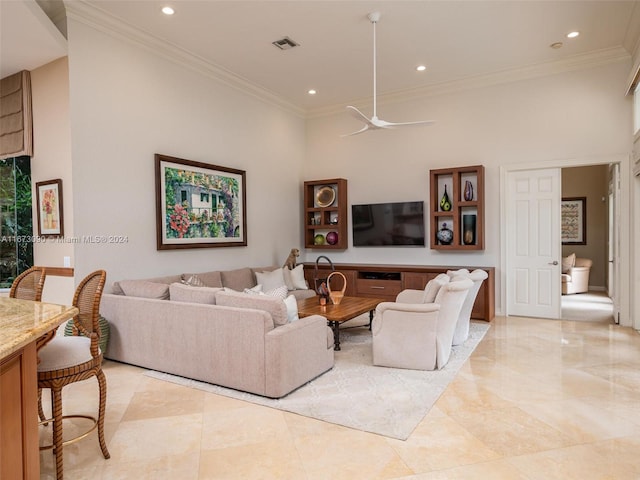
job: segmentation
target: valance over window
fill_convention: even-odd
[[[4,78],[0,82],[0,159],[21,156],[33,156],[31,88],[30,73],[25,70]]]

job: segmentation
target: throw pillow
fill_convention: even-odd
[[[288,322],[290,323],[299,320],[299,316],[298,311],[296,298],[292,295],[288,295],[284,300],[287,311]]]
[[[169,285],[160,283],[151,282],[144,280],[124,280],[119,282],[121,288],[125,296],[130,296],[146,298],[168,300],[169,298]]]
[[[250,288],[245,288],[242,293],[253,294],[263,294],[263,287],[260,283],[254,287]],[[225,289],[228,290],[232,290],[230,289]]]
[[[439,274],[433,279],[428,282],[425,288],[424,292],[423,303],[433,303],[438,293],[442,286],[446,285],[450,281],[450,277],[446,274]]]
[[[569,270],[575,266],[575,260],[576,256],[574,252],[566,257],[562,257],[562,273],[569,273]]]
[[[218,271],[209,271],[211,272],[189,273],[184,273],[181,275],[183,282],[188,280],[196,276],[197,280],[194,279],[198,284],[194,286],[220,287],[224,286],[223,285],[221,277],[221,273]],[[200,281],[203,285],[199,285]],[[166,283],[172,283],[171,281]]]
[[[201,287],[205,286],[204,282],[196,275],[192,275],[185,280],[184,278],[181,283],[190,286]]]
[[[281,286],[274,288],[275,289],[265,291],[264,294],[273,297],[283,299],[284,301],[288,294],[288,290],[285,285],[281,285]]]
[[[215,304],[215,294],[223,288],[209,287],[195,287],[178,283],[173,283],[169,286],[170,300],[175,301],[194,303],[211,304]]]
[[[308,289],[308,285],[305,279],[304,274],[304,265],[300,264],[290,271],[292,283],[295,289]]]
[[[290,271],[288,267],[282,267],[282,271],[284,280],[288,290],[291,291],[295,290],[292,279],[291,274],[291,269]]]
[[[279,287],[286,286],[284,278],[282,268],[277,269],[269,272],[270,271],[257,272],[255,273],[258,284],[262,284],[264,292],[272,290]]]

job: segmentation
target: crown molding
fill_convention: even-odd
[[[316,118],[342,113],[347,104],[366,109],[372,102],[371,96],[355,99],[350,102],[315,108],[305,109],[290,102],[271,91],[255,84],[246,79],[160,38],[140,31],[131,25],[101,9],[82,0],[78,0],[71,2],[65,2],[67,17],[111,36],[136,45],[185,68],[201,74],[215,81],[301,118]],[[479,75],[472,76],[450,81],[378,95],[378,105],[392,104],[410,101],[421,98],[455,93],[463,91],[547,76],[630,60],[632,55],[623,47],[619,46],[572,56],[564,59]]]
[[[630,60],[631,56],[625,48],[619,46],[576,55],[560,60],[536,64],[514,69],[509,69],[487,74],[472,76],[450,81],[378,95],[377,101],[378,105],[392,104],[410,101],[421,98],[455,93],[468,90],[515,82],[610,64]],[[366,108],[371,105],[372,97],[371,96],[355,100],[350,103],[339,104],[307,110],[307,118],[314,118],[332,115],[344,112],[346,105],[353,105],[359,108]]]
[[[289,102],[276,94],[253,83],[248,80],[185,50],[167,41],[137,29],[131,25],[95,6],[80,0],[70,2],[65,2],[67,17],[116,38],[138,46],[185,68],[201,74],[217,82],[302,118],[305,118],[305,110]]]

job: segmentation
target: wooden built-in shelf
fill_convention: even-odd
[[[438,250],[484,250],[484,165],[430,170],[430,248]],[[445,223],[453,233],[452,241],[446,244],[440,241],[437,235]],[[450,209],[445,211],[441,207],[441,200],[445,192],[445,186],[449,199]],[[474,194],[469,199],[465,199],[465,183],[469,181]],[[465,221],[473,221],[473,226],[465,225]]]

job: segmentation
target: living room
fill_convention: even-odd
[[[33,181],[63,179],[65,236],[124,235],[129,241],[117,244],[48,243],[35,245],[35,264],[63,267],[63,257],[69,257],[75,277],[51,277],[42,299],[56,303],[68,303],[79,280],[94,269],[106,269],[109,282],[131,278],[145,278],[187,271],[230,269],[238,266],[281,264],[291,248],[302,246],[302,181],[329,178],[347,178],[350,204],[429,199],[429,169],[482,164],[486,170],[485,250],[474,252],[437,252],[426,247],[385,250],[353,247],[329,253],[333,262],[484,266],[502,267],[504,260],[503,174],[508,171],[616,163],[621,165],[623,212],[620,262],[624,273],[621,326],[640,328],[637,301],[639,261],[633,254],[634,238],[638,239],[638,184],[633,172],[632,98],[626,90],[639,61],[637,46],[631,53],[620,46],[571,59],[576,63],[552,63],[495,76],[487,75],[421,92],[384,98],[379,107],[385,119],[437,121],[433,126],[342,137],[360,126],[344,112],[344,106],[315,110],[313,115],[220,75],[220,71],[82,3],[67,4],[68,55],[32,70],[34,132]],[[154,156],[158,153],[247,171],[247,247],[156,250],[156,220]],[[358,445],[376,444],[358,465],[371,461],[378,450],[395,450],[389,469],[406,475],[436,470],[436,466],[406,469],[407,459],[394,456],[403,446],[381,446],[379,439],[357,439]],[[353,435],[293,419],[301,439],[322,430],[322,438],[332,438],[326,429],[348,445]],[[503,268],[496,278],[496,307],[498,315],[506,315],[508,281]],[[127,409],[127,401],[137,395],[151,399],[154,388],[168,397],[178,393],[155,386],[142,393],[123,387],[118,408]],[[272,414],[249,408],[245,413],[258,424],[271,422]],[[224,413],[225,400],[198,397],[193,402],[205,402],[217,413]],[[362,85],[362,109],[370,109],[370,83]],[[458,424],[431,419],[442,430],[458,431]],[[319,254],[317,250],[302,251],[300,261],[313,262]],[[636,422],[638,413],[627,401],[624,412]],[[482,462],[500,457],[483,450]],[[342,474],[346,479],[348,460],[341,460]],[[637,354],[624,359],[637,368]],[[361,33],[371,38],[366,20]],[[546,325],[539,320],[528,318],[530,325]],[[469,379],[460,389],[476,387]],[[527,326],[516,323],[515,329],[526,332]],[[525,358],[533,364],[538,358],[532,354]],[[147,439],[159,433],[146,429]],[[465,451],[474,444],[468,436]],[[361,59],[370,62],[367,49]],[[159,429],[174,427],[169,421]]]
[[[78,278],[98,267],[107,268],[111,280],[167,274],[181,269],[195,271],[205,255],[218,267],[233,267],[242,257],[242,264],[275,264],[301,242],[302,179],[348,178],[350,204],[427,199],[429,169],[480,164],[486,167],[486,250],[472,253],[435,252],[429,249],[393,249],[393,263],[499,266],[504,259],[501,242],[501,169],[537,168],[540,164],[561,167],[620,162],[631,180],[628,160],[632,99],[623,95],[633,61],[614,48],[585,61],[584,69],[562,67],[518,81],[481,78],[480,87],[383,103],[386,117],[420,119],[426,115],[438,122],[427,128],[407,129],[382,137],[363,135],[345,139],[339,135],[352,131],[355,122],[339,108],[324,115],[303,119],[298,112],[252,97],[213,78],[215,71],[185,69],[178,62],[189,61],[179,56],[167,61],[168,49],[160,57],[139,46],[135,35],[127,41],[86,26],[81,17],[101,14],[75,3],[68,7],[69,57],[32,72],[35,133],[43,129],[49,134],[34,136],[36,152],[47,152],[47,161],[33,160],[33,181],[62,177],[65,188],[65,231],[74,236],[102,234],[128,236],[128,243],[102,246],[75,244],[35,245],[36,262],[60,266],[64,256],[69,256]],[[206,251],[156,252],[153,157],[155,153],[247,170],[247,248]],[[376,263],[380,257],[377,249],[351,248],[331,254],[333,262]],[[629,245],[633,217],[623,218],[620,226],[628,232],[622,236],[621,267],[631,266]],[[496,311],[505,313],[505,278],[500,274],[496,280]],[[67,288],[64,299],[73,291],[73,280],[61,280]],[[316,254],[303,251],[301,261],[314,261]],[[631,296],[628,291],[620,304],[631,306]],[[631,325],[629,306],[621,324]],[[622,185],[629,202],[632,184]],[[277,239],[263,234],[268,231],[278,231]]]

